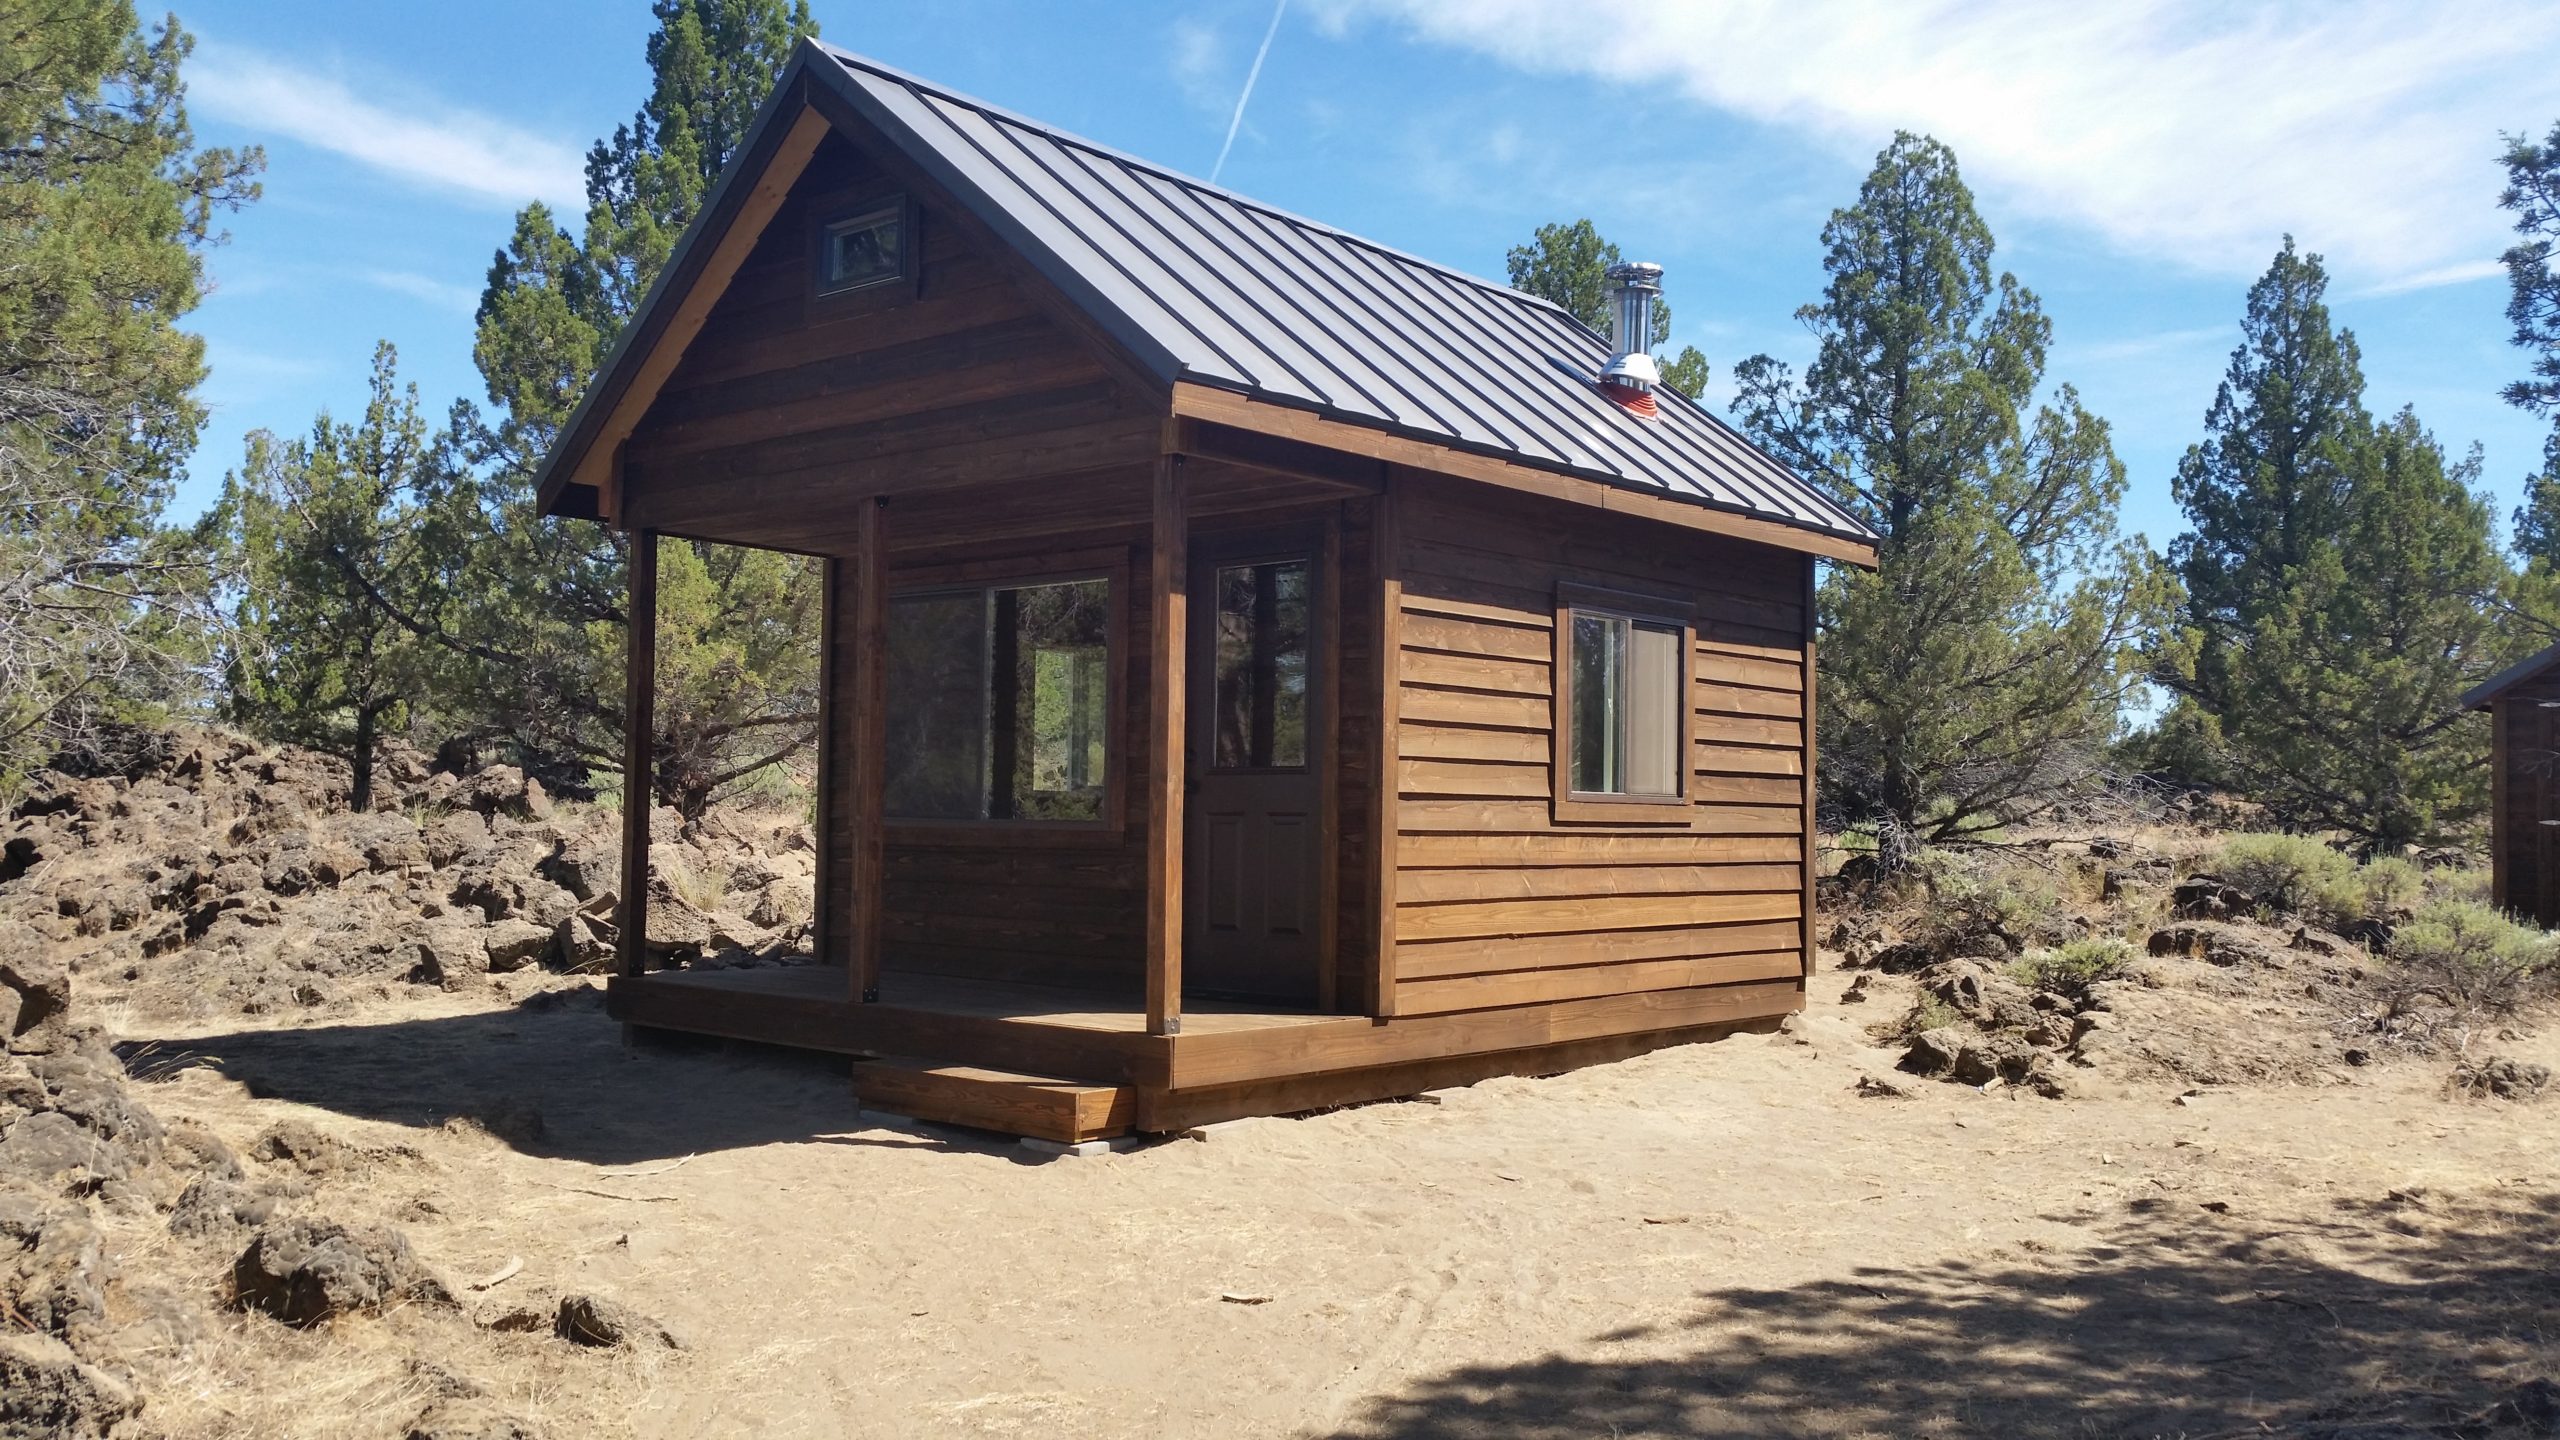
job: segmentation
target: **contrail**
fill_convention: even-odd
[[[1259,74],[1285,12],[1287,0],[1276,0],[1274,11],[1235,106],[1228,130],[1211,172],[1212,183],[1216,181],[1232,147]]]

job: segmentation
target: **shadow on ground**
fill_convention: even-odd
[[[774,1143],[843,1137],[859,1125],[846,1058],[728,1042],[670,1038],[629,1045],[595,998],[575,991],[531,998],[510,1009],[382,1022],[255,1030],[178,1040],[137,1039],[118,1047],[130,1071],[145,1081],[164,1080],[190,1067],[208,1067],[246,1086],[253,1095],[289,1100],[363,1118],[425,1128],[473,1118],[525,1153],[613,1165]],[[522,1122],[528,1110],[540,1114],[538,1128]]]
[[[2104,1227],[2095,1246],[1971,1264],[1953,1260],[1875,1269],[1786,1289],[1710,1291],[1684,1320],[1596,1336],[1576,1352],[1514,1366],[1456,1369],[1367,1404],[1344,1434],[1367,1437],[1804,1436],[2269,1436],[2354,1440],[2560,1434],[2560,1199],[2560,1194],[2509,1192],[2468,1204],[2403,1194],[2308,1221],[2254,1221],[2174,1200],[2150,1201]]]

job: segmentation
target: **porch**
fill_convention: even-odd
[[[1510,1074],[1544,1074],[1777,1024],[1762,987],[1734,986],[1719,992],[1647,992],[1566,1008],[1540,1006],[1387,1020],[1194,999],[1175,1035],[1152,1032],[1143,1005],[1096,991],[890,970],[881,974],[876,1000],[857,1000],[842,967],[803,965],[723,970],[682,969],[615,975],[608,986],[608,1013],[634,1027],[813,1049],[854,1056],[856,1093],[869,1108],[1070,1143],[1139,1131],[1161,1134],[1219,1120],[1376,1100]]]

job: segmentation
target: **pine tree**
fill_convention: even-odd
[[[378,743],[432,690],[436,653],[394,613],[416,605],[418,516],[412,500],[431,445],[414,386],[400,388],[394,348],[378,345],[364,419],[351,426],[321,414],[308,438],[287,443],[264,431],[251,434],[243,468],[228,477],[220,507],[241,591],[227,676],[226,710],[234,721],[257,733],[347,758],[352,769],[351,809],[369,809]]]
[[[202,298],[204,250],[219,242],[214,215],[254,199],[261,155],[195,147],[179,74],[193,41],[172,22],[148,33],[120,0],[0,0],[0,526],[0,789],[27,765],[91,736],[91,722],[149,710],[189,696],[204,649],[212,574],[183,538],[163,532],[159,518],[205,415],[195,390],[204,376],[202,342],[176,325]]]
[[[2479,453],[2453,466],[2410,409],[2363,436],[2346,461],[2347,479],[2332,530],[2296,536],[2300,559],[2277,580],[2231,663],[2232,681],[2218,719],[2236,783],[2290,825],[2346,832],[2385,854],[2437,839],[2485,810],[2485,726],[2458,704],[2461,693],[2495,665],[2499,638],[2490,604],[2507,573],[2492,541],[2489,506],[2477,492]]]
[[[2134,648],[2162,616],[2172,589],[2141,540],[2120,538],[2113,519],[2126,482],[2104,424],[2064,385],[2039,404],[2051,328],[2033,294],[1991,267],[1994,242],[1946,146],[1905,132],[1882,153],[1852,207],[1834,212],[1823,232],[1828,283],[1822,300],[1797,312],[1818,340],[1818,355],[1801,378],[1765,354],[1738,366],[1738,411],[1757,440],[1862,517],[1881,536],[1877,571],[1834,568],[1820,589],[1825,801],[1847,822],[1875,822],[1895,840],[1959,841],[2048,812],[2089,785],[2135,675]]]
[[[2320,256],[2300,254],[2288,236],[2269,268],[2249,291],[2241,334],[2206,420],[2209,438],[2187,450],[2173,479],[2173,494],[2189,516],[2191,531],[2173,543],[2170,555],[2185,589],[2182,635],[2162,650],[2157,676],[2208,716],[2221,717],[2231,710],[2241,656],[2284,592],[2285,578],[2343,526],[2354,458],[2373,426],[2363,407],[2359,349],[2352,334],[2333,330],[2325,300],[2327,278]]]
[[[1529,243],[1509,250],[1505,260],[1512,287],[1551,301],[1603,336],[1610,334],[1613,321],[1606,270],[1624,257],[1618,247],[1601,236],[1587,217],[1568,224],[1540,225]],[[1676,357],[1656,356],[1665,386],[1694,400],[1702,396],[1711,375],[1707,359],[1693,346],[1685,346]],[[1668,341],[1672,315],[1667,299],[1657,295],[1650,310],[1651,330],[1657,340]]]

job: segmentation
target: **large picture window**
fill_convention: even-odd
[[[1094,821],[1105,817],[1110,699],[1110,583],[1099,578],[925,593],[892,598],[888,620],[886,809],[898,819]]]
[[[1604,807],[1631,804],[1673,805],[1686,802],[1689,734],[1689,628],[1666,604],[1658,610],[1631,603],[1638,598],[1567,592],[1557,610],[1556,802],[1560,818],[1635,818]]]

